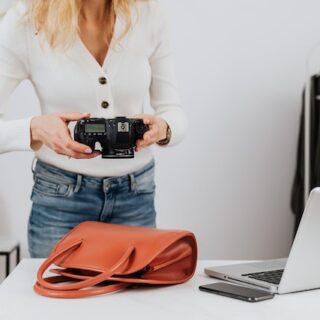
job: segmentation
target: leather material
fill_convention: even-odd
[[[197,244],[195,236],[192,232],[180,230],[165,230],[150,228],[108,224],[100,222],[93,222],[89,221],[80,224],[72,230],[62,239],[57,243],[50,256],[43,263],[38,270],[37,281],[34,288],[37,293],[48,297],[63,298],[77,298],[119,291],[133,284],[168,285],[183,283],[194,276],[197,260]],[[58,276],[44,277],[44,274],[53,263],[57,268],[49,270]]]

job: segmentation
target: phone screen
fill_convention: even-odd
[[[228,284],[230,283],[217,282],[219,283],[210,284],[198,287],[200,290],[230,297],[253,302],[260,301],[273,298],[274,295],[268,292],[262,290],[245,287],[238,285]]]

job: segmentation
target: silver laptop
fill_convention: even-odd
[[[268,260],[260,262],[213,267],[206,268],[205,273],[209,276],[265,290],[274,293],[283,294],[287,293],[320,288],[320,188],[314,188],[311,192],[304,211],[300,225],[290,252],[289,257],[284,259]]]

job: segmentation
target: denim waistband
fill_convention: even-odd
[[[154,168],[155,164],[154,159],[140,169],[132,172],[132,173],[120,176],[96,177],[80,174],[62,169],[46,163],[38,159],[37,158],[36,164],[34,170],[33,168],[34,177],[41,176],[50,177],[54,178],[56,182],[71,184],[76,184],[76,189],[80,187],[83,182],[89,187],[100,188],[101,186],[104,188],[110,187],[116,185],[120,185],[125,183],[129,183],[133,184],[135,179],[141,175]]]

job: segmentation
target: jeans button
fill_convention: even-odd
[[[109,189],[112,187],[112,182],[107,180],[105,180],[103,184],[104,190],[108,190]]]

